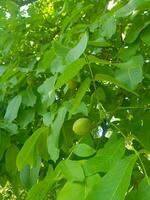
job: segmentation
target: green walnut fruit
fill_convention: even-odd
[[[73,130],[77,135],[81,135],[82,136],[87,134],[90,133],[92,127],[91,122],[88,118],[80,118],[74,122],[73,126]]]

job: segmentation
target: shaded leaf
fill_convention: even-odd
[[[22,103],[25,105],[31,107],[29,106],[33,107],[35,105],[36,101],[37,98],[33,92],[34,91],[30,88],[25,90],[21,93],[22,97]]]
[[[51,125],[53,120],[54,120],[55,114],[51,112],[46,112],[45,114],[44,112],[43,118],[43,122],[45,126],[50,126]]]
[[[130,192],[127,196],[126,200],[149,200],[150,198],[150,185],[148,184],[146,179],[144,178],[135,189]]]
[[[139,44],[140,43],[136,42],[129,45],[130,46],[125,46],[120,49],[119,53],[119,57],[122,61],[126,61],[130,59],[131,57],[135,55],[138,49],[139,45]]]
[[[148,28],[145,28],[141,34],[141,38],[145,44],[146,44],[150,46],[150,26],[146,27]]]
[[[88,36],[87,33],[84,33],[77,45],[68,52],[66,56],[66,63],[70,63],[75,61],[76,60],[82,55],[86,48],[88,40]]]
[[[58,89],[68,82],[68,81],[77,75],[78,73],[83,67],[86,63],[85,59],[81,58],[82,59],[79,59],[72,63],[68,66],[67,67],[63,73],[58,79],[55,86],[55,89]]]
[[[144,62],[143,58],[140,54],[139,56],[135,56],[131,58],[131,59],[124,63],[117,64],[117,67],[121,68],[117,70],[116,73],[116,79],[123,83],[125,86],[132,90],[135,89],[139,82],[140,83],[142,81],[143,77],[142,67]]]
[[[104,81],[112,83],[119,87],[124,89],[136,95],[139,95],[137,93],[133,91],[129,88],[123,84],[122,83],[121,81],[114,79],[116,78],[109,75],[103,74],[96,74],[95,79],[96,80],[100,81]]]
[[[22,99],[20,95],[15,96],[13,99],[11,99],[7,107],[6,113],[5,114],[4,119],[10,121],[8,122],[12,122],[15,118],[16,120],[16,118],[18,114],[19,109]]]
[[[27,139],[22,148],[19,152],[18,157],[17,155],[17,159],[16,161],[18,170],[22,170],[26,165],[34,166],[35,162],[37,158],[37,153],[35,148],[36,146],[37,141],[41,134],[45,133],[43,132],[48,132],[48,128],[44,127],[42,127],[38,129]]]
[[[145,14],[144,16],[140,15],[135,18],[134,19],[132,23],[132,24],[128,30],[126,35],[125,40],[127,43],[131,43],[135,41],[143,29],[149,25],[150,24],[149,20],[149,16],[148,18]],[[145,18],[147,17],[147,19]]]
[[[50,189],[52,186],[54,182],[55,173],[54,172],[52,168],[50,166],[46,176],[43,180],[39,182],[31,188],[29,192],[28,193],[26,200],[45,200],[46,197],[48,192],[50,191]]]
[[[5,155],[5,159],[6,163],[5,162],[6,168],[6,169],[11,176],[12,176],[17,172],[16,159],[17,155],[19,151],[18,147],[15,145],[11,145],[7,151]]]
[[[37,142],[36,147],[40,157],[44,159],[45,160],[49,160],[48,148],[47,144],[48,132],[44,131],[46,132],[42,132],[44,133],[40,135]]]
[[[2,131],[1,130],[0,139],[0,160],[1,160],[5,151],[10,145],[10,136],[6,133]]]
[[[112,36],[116,31],[116,22],[114,17],[113,16],[109,16],[109,14],[104,15],[101,19],[102,21],[102,33],[101,31],[102,36],[103,36],[107,38],[111,38]]]
[[[54,102],[55,98],[55,93],[53,89],[54,89],[54,86],[57,76],[56,74],[55,76],[53,76],[49,78],[46,79],[43,84],[38,87],[38,92],[41,94],[42,98],[42,103],[46,104],[47,108],[49,106]]]
[[[34,120],[35,113],[34,109],[26,109],[28,110],[24,110],[19,113],[18,121],[20,126],[23,128],[24,128],[30,123]]]
[[[54,41],[53,45],[55,53],[56,53],[56,55],[64,58],[67,54],[69,50],[69,48],[68,48],[60,43],[61,42]]]
[[[6,131],[11,135],[18,134],[18,126],[16,124],[3,120],[5,121],[0,122],[0,128],[5,130]]]
[[[52,60],[54,59],[55,55],[55,53],[53,49],[49,50],[48,50],[44,52],[43,58],[39,61],[38,65],[38,69],[36,69],[40,72],[44,72],[47,68],[50,68]]]
[[[110,43],[103,38],[104,37],[100,37],[94,40],[90,40],[88,41],[88,45],[99,47],[105,47],[110,46]]]
[[[39,157],[36,161],[35,166],[31,168],[29,165],[25,166],[21,171],[20,174],[20,178],[21,182],[26,189],[30,189],[33,185],[37,183],[39,175],[39,173],[41,166],[41,160]]]
[[[67,111],[68,110],[64,107],[61,107],[58,111],[57,117],[56,118],[53,123],[51,127],[51,133],[48,137],[47,143],[48,145],[48,151],[50,156],[53,161],[56,161],[58,159],[59,155],[59,137],[62,126],[64,122]]]

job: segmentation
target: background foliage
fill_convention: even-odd
[[[78,199],[95,200],[101,199],[110,200],[150,200],[150,194],[150,112],[150,0],[116,0],[112,1],[102,0],[40,0],[36,1],[6,0],[1,0],[0,5],[0,176],[1,194],[4,187],[9,184],[15,197],[0,194],[0,199],[25,198],[29,200],[55,199],[62,200]],[[92,121],[92,132],[82,137],[75,134],[72,129],[73,124],[78,118],[87,117]]]

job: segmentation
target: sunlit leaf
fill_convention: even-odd
[[[74,147],[73,152],[74,154],[80,157],[87,157],[92,155],[96,152],[95,149],[94,149],[88,145],[83,143],[84,144],[78,144]]]
[[[116,140],[114,139],[110,139],[103,148],[98,151],[95,156],[83,162],[83,167],[86,175],[89,175],[87,176],[94,174],[98,172],[105,172],[109,171],[112,167],[113,166],[121,159],[124,154],[125,150],[124,142],[123,139]]]
[[[62,165],[61,170],[62,168],[62,172],[66,178],[67,179],[72,182],[83,182],[85,178],[83,170],[80,163],[79,163],[75,161],[69,160],[65,160]]]
[[[120,200],[124,199],[125,194],[129,186],[130,182],[131,174],[133,169],[134,163],[135,165],[136,157],[132,155],[127,157],[117,163],[102,179],[98,184],[94,186],[94,187],[86,199],[89,200],[93,199],[94,200],[104,199],[108,200],[112,199],[113,200]]]
[[[73,103],[73,106],[69,114],[70,114],[70,117],[72,113],[76,111],[76,110],[79,106],[81,102],[81,101],[84,96],[86,92],[89,88],[90,87],[91,79],[90,78],[86,78],[82,83],[80,86],[80,87],[77,92],[75,99]]]

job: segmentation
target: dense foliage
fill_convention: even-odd
[[[100,200],[150,200],[150,194],[150,71],[150,0],[116,0],[112,1],[104,0],[39,0],[35,1],[7,0],[0,0],[0,7],[0,184],[2,188],[9,183],[14,194],[18,200],[23,189],[27,200],[42,200],[46,199],[69,200]],[[0,200],[6,197],[0,196]]]

